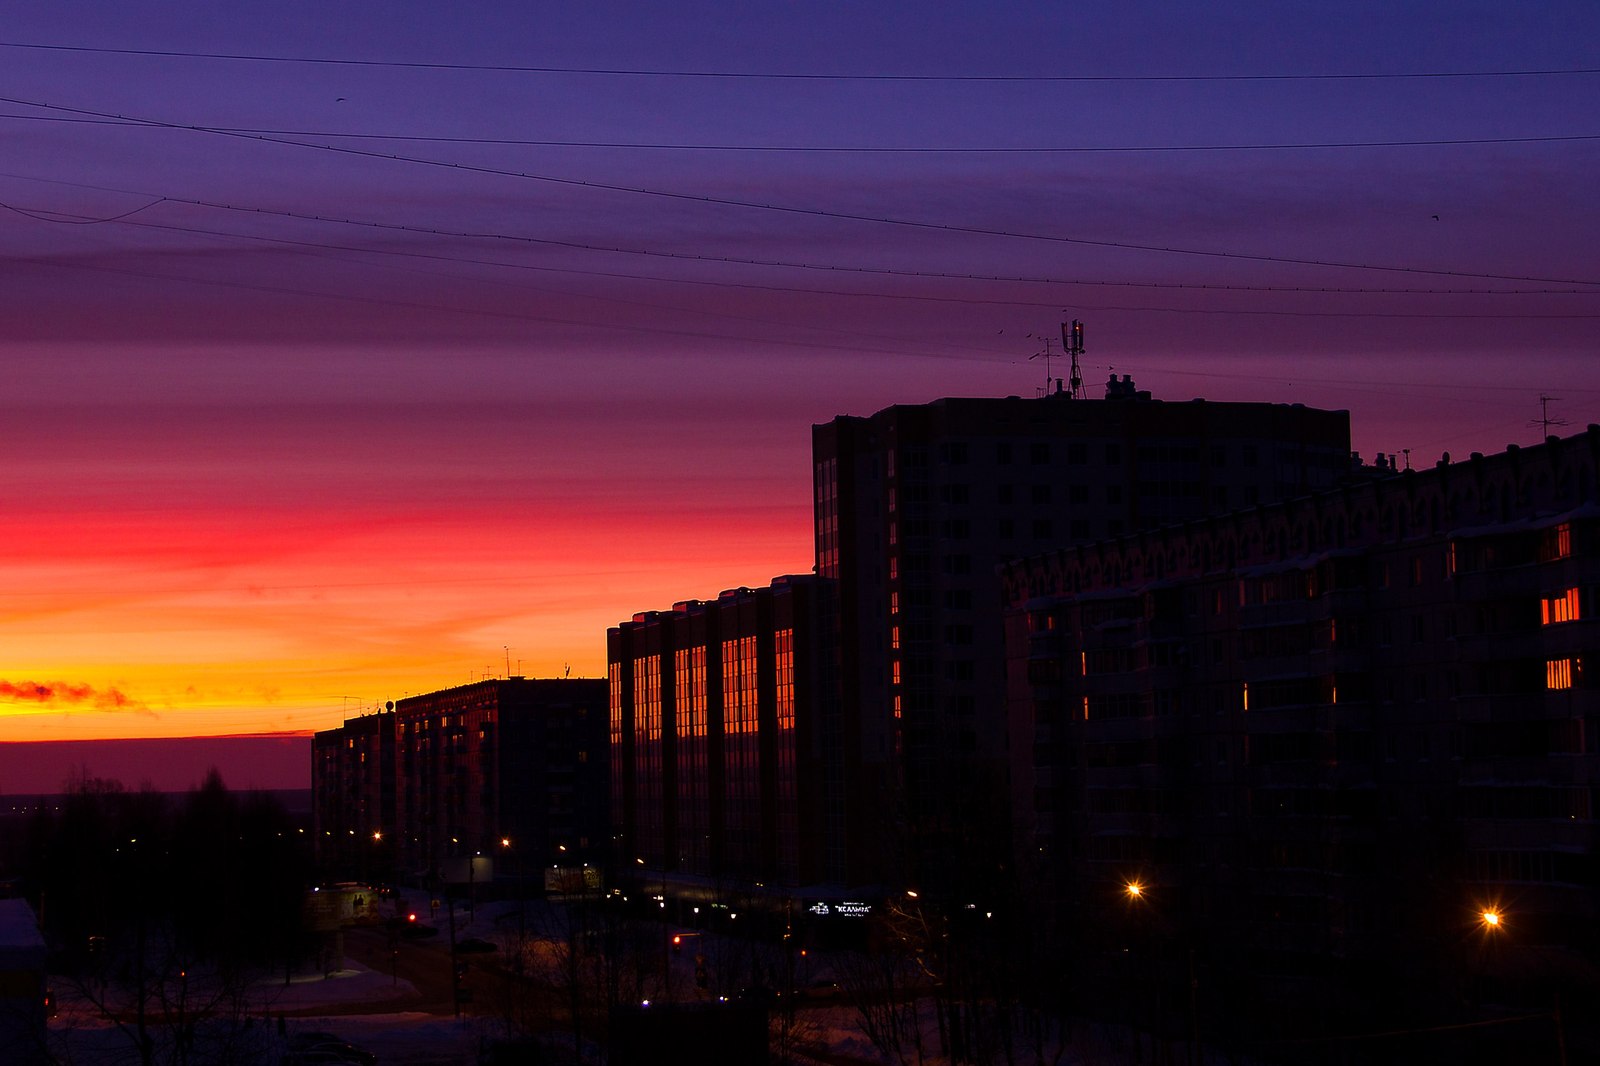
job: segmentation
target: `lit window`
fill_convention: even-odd
[[[1579,601],[1579,589],[1572,588],[1553,596],[1543,598],[1541,602],[1542,624],[1549,625],[1578,620],[1580,616]]]
[[[1571,658],[1547,661],[1547,690],[1563,690],[1572,688],[1574,662]]]
[[[1572,554],[1572,528],[1570,523],[1563,523],[1555,527],[1544,531],[1541,554],[1542,561],[1551,561],[1570,558]]]
[[[897,650],[900,648],[900,627],[896,625],[891,627],[891,648]]]
[[[1242,683],[1242,710],[1248,712],[1249,708],[1249,693],[1248,682]]]

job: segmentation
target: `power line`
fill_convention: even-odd
[[[193,277],[31,257],[14,257],[9,261],[56,269],[77,270],[155,280],[161,280],[288,296],[322,299],[415,311],[423,311],[591,329],[595,328],[633,333],[802,348],[809,350],[829,350],[849,353],[900,356],[922,356],[930,354],[924,349],[910,351],[791,340],[767,336],[753,337],[601,321],[591,321],[477,308],[465,308],[300,289],[281,286]],[[972,358],[959,356],[944,356],[948,358]]]
[[[74,225],[95,225],[119,222],[145,211],[163,202],[165,198],[156,198],[149,203],[114,216],[107,217],[75,216],[62,217],[60,212],[26,209],[11,204],[0,202],[0,208],[4,209],[36,221]]]
[[[342,131],[219,126],[205,128],[220,133],[471,145],[729,153],[908,155],[963,154],[1031,155],[1330,150],[1411,147],[1438,147],[1583,142],[1600,140],[1600,134],[1568,134],[1525,136],[1333,141],[1323,142],[1254,142],[1177,145],[987,146],[879,146],[740,144],[509,138],[399,133],[366,133]],[[145,129],[166,127],[139,120],[28,115],[0,113],[0,119],[68,124],[103,125]]]
[[[1314,295],[1600,295],[1600,289],[1330,287],[1138,281],[928,271],[700,254],[593,244],[488,231],[451,230],[240,205],[164,195],[159,201],[229,212],[340,225],[425,236],[495,241],[559,247],[571,250],[617,254],[704,263],[926,279],[1107,288],[1136,288],[1175,291],[1220,292],[1265,292]],[[412,256],[511,269],[540,270],[637,280],[660,281],[834,295],[880,295],[884,298],[939,299],[897,294],[864,294],[788,286],[769,286],[746,282],[721,282],[526,264],[378,248],[329,245],[167,224],[136,223],[144,227],[254,240],[327,247],[338,250]],[[7,174],[1,176],[131,195],[150,195],[109,187]],[[949,298],[947,302],[985,303],[990,301]],[[32,217],[63,213],[33,209]],[[1012,305],[1016,301],[993,301]]]
[[[31,42],[0,42],[0,47],[44,51],[211,60],[385,68],[631,77],[847,82],[1014,83],[1093,83],[1361,81],[1557,77],[1598,74],[1600,68],[1491,69],[1430,71],[1168,75],[1045,75],[829,73],[493,64],[359,59],[60,45]]]
[[[1312,259],[1265,254],[1198,249],[1005,230],[777,204],[766,204],[733,198],[618,185],[613,183],[558,177],[477,165],[386,153],[271,136],[230,133],[218,128],[138,117],[137,122],[165,128],[258,141],[358,157],[410,163],[443,169],[515,178],[565,186],[744,209],[962,235],[998,237],[1067,245],[1241,261],[1438,276],[1559,284],[1600,285],[1600,281],[1475,272]],[[12,97],[0,97],[0,102],[102,118],[129,118],[93,110],[50,104]]]
[[[0,172],[0,177],[124,195],[155,197],[156,201],[230,212],[422,235],[554,246],[573,250],[663,258],[681,261],[929,279],[1089,287],[1134,288],[1179,291],[1261,292],[1326,295],[1600,295],[1598,289],[1332,287],[1138,281],[927,271],[697,254],[591,244],[487,231],[466,231],[388,223],[170,196],[100,185]],[[879,294],[738,282],[725,282],[515,263],[392,249],[327,244],[148,222],[136,224],[147,228],[376,254],[401,255],[509,269],[537,270],[627,279],[830,295],[872,296],[968,303],[995,303],[1028,306],[1025,302],[945,298],[886,293]],[[46,216],[59,215],[69,219],[89,218],[71,213],[17,208],[0,201],[0,205],[42,221],[54,221]],[[1164,310],[1160,308],[1122,308],[1126,310]]]
[[[1028,301],[862,292],[685,279],[503,262],[404,250],[341,245],[150,222],[126,222],[136,227],[304,248],[403,257],[480,266],[690,285],[753,289],[791,294],[904,300],[975,305],[1056,308],[1062,301]],[[1095,304],[1071,301],[1076,309],[1117,312],[1323,318],[1450,320],[1494,319],[1524,321],[1600,319],[1600,313],[1440,312],[1323,311],[1250,308],[1197,308]],[[534,286],[533,290],[564,296],[603,300],[650,309],[702,315],[755,324],[794,328],[792,323],[685,307]],[[288,295],[374,303],[420,310],[436,310],[458,313],[498,315],[502,313],[376,300],[333,293],[232,283],[236,287]],[[806,325],[808,329],[881,341],[895,338],[865,331]],[[141,277],[211,284],[207,279],[84,266]],[[76,269],[80,264],[35,258],[34,264]],[[585,323],[532,316],[511,316],[578,326]],[[973,353],[1002,354],[992,349],[967,349]],[[32,218],[57,212],[22,212]],[[880,354],[915,354],[885,351]],[[17,209],[1,202],[0,208]]]

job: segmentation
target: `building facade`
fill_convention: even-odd
[[[679,890],[763,887],[792,889],[828,879],[830,843],[845,827],[826,821],[823,800],[825,751],[822,729],[824,645],[819,625],[826,584],[809,575],[778,578],[766,588],[728,590],[712,601],[684,601],[670,611],[642,613],[607,631],[613,816],[621,859],[675,882]]]
[[[858,836],[857,866],[880,863],[879,879],[923,883],[973,866],[962,858],[1004,840],[1009,801],[1000,564],[1064,544],[1083,543],[1330,488],[1351,470],[1348,414],[1289,405],[1158,401],[1113,376],[1103,400],[1073,399],[1063,393],[1038,399],[946,399],[923,405],[890,407],[868,418],[840,417],[813,429],[816,572],[837,584],[839,728],[847,786],[836,793],[851,820],[887,819],[912,831],[914,857],[878,843],[897,834],[892,826]],[[1004,849],[984,861],[1005,862]]]
[[[600,861],[610,837],[605,682],[599,679],[530,679],[511,676],[399,700],[386,712],[347,720],[342,727],[317,733],[313,739],[312,774],[315,831],[320,865],[341,877],[426,882],[450,875],[470,857],[492,857],[494,861],[471,866],[478,876],[536,878],[544,867],[558,862]]]
[[[1385,478],[1185,525],[1038,555],[1005,568],[1013,778],[1033,817],[1025,827],[1042,889],[1060,913],[1125,919],[1130,891],[1171,939],[1199,953],[1204,986],[1296,1001],[1298,1008],[1435,1018],[1494,995],[1494,986],[1592,976],[1599,879],[1594,805],[1600,770],[1600,426],[1576,437]]]
[[[318,732],[313,736],[313,827],[316,859],[322,868],[371,879],[392,877],[394,841],[390,838],[396,828],[395,717],[391,711],[346,719],[342,727]]]
[[[605,720],[605,682],[599,679],[534,679],[514,677],[488,680],[396,701],[398,859],[405,870],[418,877],[439,877],[468,857],[496,856],[499,871],[527,876],[562,857],[601,856],[607,840],[609,823]]]

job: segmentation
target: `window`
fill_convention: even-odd
[[[1562,523],[1543,532],[1540,555],[1541,561],[1552,561],[1569,558],[1572,554],[1572,528],[1570,523]]]
[[[968,485],[960,483],[954,483],[941,486],[940,491],[940,498],[941,502],[950,504],[965,505],[970,502],[970,493]]]
[[[1579,589],[1571,588],[1552,596],[1543,598],[1541,602],[1542,625],[1551,625],[1578,620],[1580,616],[1580,605]]]
[[[1546,689],[1551,690],[1563,690],[1572,688],[1575,669],[1575,661],[1569,658],[1550,660],[1546,662]]]

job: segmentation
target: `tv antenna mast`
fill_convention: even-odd
[[[1550,402],[1561,398],[1540,394],[1539,399],[1541,413],[1539,418],[1532,420],[1527,424],[1531,427],[1536,426],[1541,428],[1541,442],[1549,437],[1551,426],[1560,427],[1569,425],[1568,419],[1554,418],[1549,415],[1548,406]]]
[[[1046,380],[1043,395],[1049,396],[1052,392],[1052,388],[1059,392],[1060,382],[1052,377],[1051,366],[1053,339],[1047,335],[1044,339],[1044,350],[1028,357],[1030,361],[1041,357],[1045,360],[1046,374]]]

